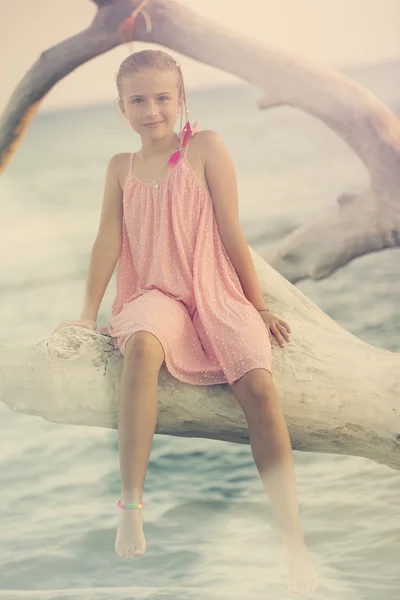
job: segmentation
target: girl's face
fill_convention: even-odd
[[[123,111],[133,129],[142,136],[161,137],[167,133],[172,131],[175,125],[178,111],[181,105],[178,96],[177,74],[172,71],[165,72],[155,71],[144,71],[125,78],[122,83],[122,93]],[[154,127],[147,126],[147,124],[156,122],[161,123]]]

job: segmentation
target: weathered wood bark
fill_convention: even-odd
[[[273,370],[275,382],[295,450],[363,456],[400,471],[400,354],[373,347],[357,339],[331,319],[250,249],[266,305],[290,324],[292,331],[291,342],[282,349],[276,344],[273,351]],[[84,328],[70,326],[58,330],[51,338],[32,347],[19,344],[7,344],[0,347],[0,397],[12,410],[38,416],[57,423],[117,428],[117,401],[122,358],[118,350],[114,350],[112,338]],[[248,444],[247,424],[241,409],[233,395],[229,385],[195,386],[182,383],[171,375],[163,364],[159,378],[159,411],[156,433],[216,439]]]
[[[258,106],[263,109],[284,104],[299,108],[323,121],[355,151],[370,172],[371,188],[360,194],[347,194],[339,198],[337,208],[300,227],[280,241],[268,262],[292,282],[308,277],[319,279],[325,277],[354,258],[369,252],[400,245],[400,120],[375,96],[342,74],[256,44],[196,14],[182,5],[170,0],[151,0],[137,16],[132,29],[132,40],[155,43],[236,75],[263,90],[263,97]],[[93,0],[98,7],[96,16],[89,28],[44,52],[22,80],[11,97],[0,124],[0,171],[5,169],[43,98],[57,82],[80,65],[122,43],[121,26],[134,10],[144,5],[138,0]]]

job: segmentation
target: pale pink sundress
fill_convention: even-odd
[[[117,290],[108,327],[101,330],[114,338],[114,346],[124,354],[126,342],[133,333],[144,330],[153,334],[163,346],[166,368],[176,379],[187,383],[201,385],[226,383],[230,384],[252,369],[263,368],[271,372],[272,354],[268,331],[258,311],[245,297],[238,277],[219,235],[211,194],[200,183],[187,158],[187,145],[178,163],[162,180],[157,187],[136,177],[133,172],[133,153],[123,195],[123,216],[122,245],[117,274]]]

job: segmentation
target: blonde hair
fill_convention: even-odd
[[[124,59],[120,66],[116,75],[116,83],[118,94],[118,103],[120,108],[122,108],[122,85],[124,78],[139,72],[156,70],[165,72],[170,71],[177,73],[177,83],[179,100],[183,99],[185,107],[185,115],[188,113],[183,75],[180,66],[170,54],[160,50],[149,49],[133,53]],[[183,110],[181,110],[181,123],[183,116]]]

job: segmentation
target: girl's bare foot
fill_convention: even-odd
[[[286,581],[290,591],[303,595],[313,592],[318,587],[318,578],[315,570],[313,566],[306,546],[303,540],[287,540],[284,542],[287,565]]]
[[[135,558],[144,554],[146,549],[146,542],[143,530],[143,524],[142,509],[124,509],[118,508],[120,513],[119,518],[119,523],[115,545],[115,551],[120,557]],[[120,501],[124,504],[124,499]]]

